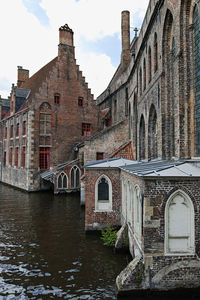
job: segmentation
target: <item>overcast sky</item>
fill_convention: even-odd
[[[0,19],[0,36],[1,40],[0,61],[0,95],[5,98],[10,94],[11,84],[17,82],[17,66],[22,66],[30,71],[30,76],[32,75],[52,59],[57,56],[58,34],[59,27],[67,23],[74,32],[75,53],[77,61],[92,91],[96,98],[106,88],[114,73],[120,61],[121,45],[121,12],[124,10],[129,10],[131,14],[131,19],[130,24],[132,33],[134,27],[140,28],[144,17],[149,0],[1,0],[0,5],[1,16]]]

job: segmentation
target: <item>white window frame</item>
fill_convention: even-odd
[[[133,195],[134,213],[133,225],[134,229],[134,235],[136,239],[139,244],[140,245],[141,245],[142,239],[142,196],[140,187],[137,185],[135,185],[133,191]]]
[[[80,179],[81,175],[80,168],[76,165],[75,165],[71,168],[70,173],[70,185],[72,189],[75,188],[73,189],[80,188]],[[76,168],[75,167],[78,169],[79,173],[79,185],[78,187],[74,186],[76,187],[72,187],[71,176],[72,169]],[[77,174],[76,176],[74,174],[74,182],[76,182],[76,178]],[[75,172],[77,173],[77,171]]]
[[[103,174],[97,180],[95,184],[95,211],[102,212],[106,211],[104,212],[112,211],[112,185],[111,181],[107,176]],[[109,200],[107,201],[102,201],[104,200],[98,201],[98,185],[102,178],[105,178],[108,183],[109,187]]]
[[[69,180],[68,182],[68,177],[66,173],[63,171],[57,176],[57,188],[58,190],[67,189],[68,189],[68,184]],[[62,173],[65,177],[66,175],[67,181],[67,187],[65,188],[63,186],[63,178]],[[62,186],[60,189],[58,185],[58,180],[61,175],[62,177]]]
[[[171,195],[167,201],[165,208],[165,236],[164,247],[165,255],[168,256],[177,256],[194,255],[195,253],[195,229],[194,220],[195,216],[194,211],[194,207],[193,203],[191,199],[185,192],[181,190],[177,190]],[[171,203],[178,195],[182,196],[187,202],[190,208],[190,225],[189,240],[189,244],[188,251],[182,252],[174,252],[169,250],[169,208]],[[178,235],[177,238],[178,240]]]

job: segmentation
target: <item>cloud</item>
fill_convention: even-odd
[[[41,6],[43,14],[38,14],[37,10],[28,8],[23,5],[23,0],[5,0],[1,5],[0,34],[2,43],[0,61],[0,95],[4,96],[9,95],[11,82],[16,83],[17,78],[17,65],[20,65],[30,70],[30,76],[42,67],[57,55],[58,35],[58,28],[66,23],[74,30],[74,37],[75,49],[77,61],[92,91],[96,96],[103,91],[111,79],[117,66],[113,66],[112,62],[107,52],[101,47],[103,43],[99,47],[98,51],[92,50],[82,43],[94,43],[98,48],[98,42],[110,36],[120,37],[121,19],[121,11],[126,10],[131,10],[131,19],[135,18],[135,24],[136,22],[136,11],[140,19],[146,8],[149,0],[142,0],[138,1],[128,0],[119,1],[113,0],[81,0],[77,1],[73,0],[59,0],[55,1],[49,0],[37,0],[37,4]],[[45,17],[49,20],[48,27],[41,19]],[[134,26],[133,21],[130,25]]]

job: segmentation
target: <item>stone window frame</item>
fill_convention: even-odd
[[[13,165],[13,147],[10,147],[9,152],[9,166],[12,167]]]
[[[50,168],[50,147],[40,147],[39,150],[39,167],[41,171],[49,170]]]
[[[194,205],[191,199],[188,194],[186,194],[183,190],[179,189],[170,195],[166,203],[165,208],[164,216],[165,220],[165,224],[164,231],[165,229],[164,242],[164,255],[167,256],[183,256],[194,255],[195,253],[195,228],[194,217],[195,219]],[[168,216],[169,208],[170,204],[177,195],[180,195],[186,200],[190,207],[190,235],[189,240],[190,238],[190,243],[189,248],[191,249],[187,252],[170,252],[168,248],[169,248],[168,244],[169,240],[168,233],[168,229],[169,223],[168,225],[169,214]]]
[[[70,185],[71,189],[81,188],[80,187],[80,181],[81,173],[80,168],[76,165],[74,165],[70,170]],[[75,185],[72,186],[72,170],[73,170],[76,169],[76,171],[74,175],[74,183],[76,183],[77,179],[76,181],[77,171],[79,172],[79,183],[78,187],[77,185],[73,186]]]
[[[68,189],[69,182],[67,174],[63,171],[62,172],[58,174],[57,179],[57,189],[61,190],[66,189]],[[65,187],[63,187],[63,182],[65,176],[67,180],[67,186]],[[58,180],[59,182],[59,177],[61,177],[62,181],[62,187],[59,187]]]
[[[26,146],[23,146],[21,150],[21,165],[22,169],[25,169],[26,165]]]
[[[127,199],[126,201],[127,197],[127,183],[125,178],[122,178],[121,182],[122,188],[122,212],[123,222],[126,223],[127,215],[126,217],[127,211],[127,207],[126,209],[127,203]]]
[[[18,168],[19,166],[19,146],[15,147],[15,167]]]
[[[7,165],[7,153],[8,152],[4,151],[4,167],[8,166]]]
[[[110,179],[107,175],[103,174],[97,178],[95,185],[95,212],[112,212],[112,183]],[[99,201],[98,198],[98,188],[99,182],[103,179],[101,178],[105,178],[106,182],[107,181],[109,188],[109,197],[108,201],[102,201],[104,200]],[[101,203],[103,208],[102,209],[98,206],[102,206],[100,205]]]
[[[128,179],[127,186],[127,206],[126,204],[127,212],[127,221],[132,228],[134,220],[133,213],[133,190],[131,182]]]

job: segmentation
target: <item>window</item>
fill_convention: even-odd
[[[152,62],[151,51],[151,47],[149,47],[148,58],[148,63],[149,77],[149,82],[151,82],[152,76]]]
[[[16,128],[16,137],[20,136],[19,135],[19,123],[17,123]]]
[[[195,154],[196,156],[200,156],[200,82],[199,78],[200,70],[200,31],[199,12],[198,5],[195,5],[194,10],[193,22],[194,26],[194,60],[195,72],[194,76],[195,86],[195,132]]]
[[[194,236],[194,207],[192,202],[188,195],[182,191],[178,190],[170,196],[167,202],[165,209],[165,254],[168,255],[172,254],[175,255],[191,255],[195,253]]]
[[[145,151],[146,153],[145,144],[146,144],[145,141],[145,124],[144,117],[142,114],[140,121],[139,136],[139,158],[140,160],[145,159]]]
[[[18,167],[18,157],[19,149],[20,148],[16,147],[15,152],[15,165],[17,169]]]
[[[4,152],[4,167],[6,167],[6,158],[7,160],[6,152]]]
[[[127,191],[126,182],[123,178],[122,180],[122,224],[126,222],[126,216],[127,208],[126,210],[127,200]]]
[[[147,89],[146,88],[146,61],[144,58],[143,67],[143,90]]]
[[[112,185],[110,180],[107,176],[103,175],[97,180],[95,187],[95,209],[98,211],[111,211],[112,209]]]
[[[40,147],[39,160],[39,164],[40,170],[46,170],[50,169],[50,148],[44,147]]]
[[[4,139],[7,139],[7,127],[5,127],[4,135]]]
[[[26,147],[22,147],[21,158],[21,164],[22,168],[25,168],[26,164]]]
[[[91,136],[91,124],[86,123],[82,123],[82,136],[89,137]]]
[[[126,88],[125,91],[125,116],[128,116],[128,107],[129,99],[128,92],[128,88]]]
[[[137,237],[138,242],[141,243],[142,227],[142,197],[141,192],[139,186],[136,185],[134,189],[134,224],[134,234],[136,239]]]
[[[60,104],[60,94],[58,93],[57,92],[54,96],[54,102],[57,106],[58,105]]]
[[[83,97],[78,97],[78,106],[82,107],[83,105]]]
[[[58,177],[57,181],[57,185],[58,189],[67,189],[67,185],[68,179],[67,181],[67,176],[63,171]]]
[[[51,134],[51,114],[44,113],[40,113],[40,134],[42,135],[46,135]]]
[[[110,127],[111,122],[110,118],[106,118],[105,121],[105,125],[106,127]]]
[[[11,125],[10,130],[10,138],[13,138],[13,125]]]
[[[12,165],[12,160],[13,152],[13,148],[10,148],[9,159],[9,163],[11,167]]]
[[[140,67],[139,75],[139,79],[140,85],[139,83],[140,96],[142,95],[142,70]]]
[[[74,166],[71,170],[71,186],[72,190],[74,188],[79,188],[80,184],[80,171],[78,167],[76,166]]]
[[[154,38],[154,72],[156,72],[158,68],[158,46],[157,37],[157,33],[155,33]]]
[[[22,135],[26,135],[26,121],[23,121]]]
[[[102,152],[97,152],[96,155],[96,160],[103,160],[104,153]]]

